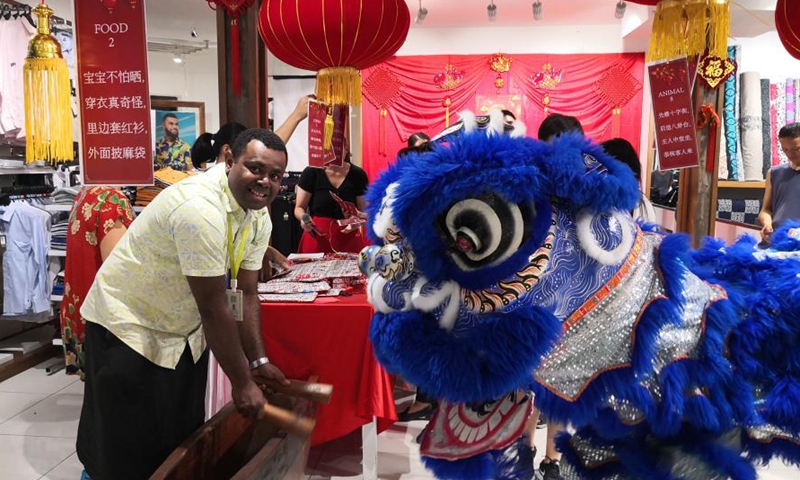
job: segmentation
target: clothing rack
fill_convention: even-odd
[[[0,205],[8,205],[11,201],[16,200],[39,198],[48,198],[54,189],[53,185],[35,185],[33,186],[22,186],[0,187]]]
[[[15,0],[0,0],[0,21],[15,20],[21,17],[24,18],[35,28],[37,27],[32,15],[32,7],[29,5],[21,3]],[[55,15],[51,17],[51,24],[56,25],[67,25],[71,27],[73,23]]]

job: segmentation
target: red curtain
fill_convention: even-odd
[[[362,110],[363,122],[363,166],[373,181],[406,143],[409,136],[421,131],[432,137],[445,128],[445,108],[442,103],[447,96],[451,98],[451,122],[456,122],[458,112],[465,110],[478,112],[477,98],[519,96],[522,109],[521,121],[526,124],[529,136],[535,137],[539,126],[545,116],[543,100],[546,93],[550,98],[549,113],[573,115],[580,120],[587,134],[599,142],[611,138],[613,106],[605,102],[598,94],[596,84],[603,74],[613,69],[620,69],[632,75],[630,81],[638,90],[631,100],[620,108],[620,137],[627,139],[638,149],[641,135],[642,86],[644,71],[644,53],[626,54],[586,54],[564,55],[534,54],[508,54],[512,59],[510,72],[502,74],[505,84],[498,92],[494,82],[498,74],[490,69],[489,58],[493,55],[415,56],[398,57],[362,71],[362,76],[365,80],[375,68],[384,67],[401,81],[402,87],[400,94],[387,108],[389,120],[385,122],[386,147],[383,155],[379,150],[380,132],[379,108],[368,101],[369,93],[365,92]],[[433,81],[435,74],[443,72],[448,62],[465,74],[462,81],[455,89],[447,91],[440,89]],[[546,63],[555,71],[561,70],[562,79],[554,88],[547,90],[535,88],[531,79],[535,73],[543,70]]]

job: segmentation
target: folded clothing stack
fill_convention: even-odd
[[[67,236],[69,225],[68,218],[59,221],[52,226],[51,231],[51,250],[62,251],[66,251]]]
[[[155,186],[140,187],[137,189],[135,206],[146,206],[164,189],[190,176],[189,174],[175,170],[170,167],[166,167],[156,171],[154,175],[155,179]]]
[[[52,193],[53,203],[59,205],[72,205],[74,202],[76,197],[79,193],[79,191],[75,189],[71,188],[61,188],[56,190]]]

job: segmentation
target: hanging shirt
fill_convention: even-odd
[[[219,164],[204,174],[191,177],[166,189],[139,215],[102,265],[80,311],[85,320],[102,325],[131,348],[152,362],[165,368],[174,369],[188,343],[196,363],[206,348],[200,314],[186,277],[210,277],[223,276],[228,272],[227,233],[230,225],[236,245],[244,244],[243,260],[240,269],[259,271],[267,248],[272,227],[267,209],[245,211],[236,201],[229,188],[225,164]]]
[[[159,168],[169,167],[181,172],[186,171],[191,162],[190,146],[179,138],[171,144],[162,138],[156,145],[155,165]]]
[[[0,214],[0,218],[6,237],[7,249],[3,258],[4,291],[3,306],[3,315],[20,315],[41,313],[50,310],[50,296],[47,258],[50,242],[48,229],[51,219],[50,214],[18,200],[7,207]]]
[[[25,123],[23,70],[25,58],[28,51],[28,43],[35,31],[34,27],[24,18],[0,20],[0,134],[13,135],[20,138],[25,136]]]

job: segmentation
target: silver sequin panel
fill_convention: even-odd
[[[767,424],[762,426],[749,428],[747,430],[748,435],[753,439],[758,441],[767,443],[777,438],[791,441],[800,444],[800,438],[793,437],[790,433],[770,424]]]
[[[630,272],[611,293],[606,296],[592,311],[566,332],[559,343],[545,359],[535,373],[537,381],[566,397],[574,399],[585,385],[598,373],[604,370],[629,363],[631,359],[631,333],[641,308],[650,300],[664,293],[664,288],[655,268],[655,249],[660,242],[660,237],[653,235],[645,235],[641,251]]]
[[[561,479],[566,480],[586,480],[586,478],[578,474],[573,466],[564,460],[561,464],[560,471]],[[604,480],[636,480],[631,477],[625,476],[619,474],[615,474],[604,478]]]
[[[591,469],[608,462],[617,460],[616,454],[612,448],[594,445],[591,441],[575,434],[570,440],[570,446],[580,457],[584,468]]]

